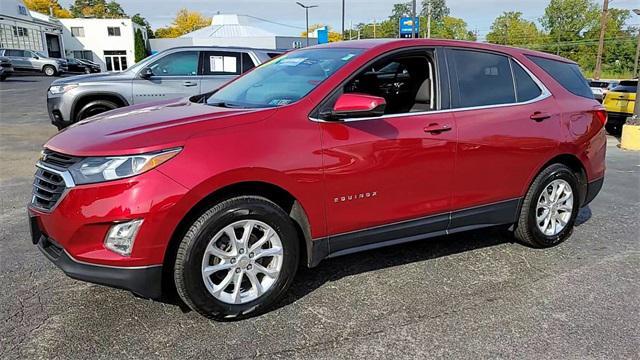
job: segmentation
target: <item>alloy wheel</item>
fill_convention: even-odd
[[[269,290],[277,281],[282,268],[284,256],[281,239],[272,227],[260,221],[248,219],[235,222],[223,228],[211,239],[204,252],[201,269],[202,278],[209,293],[217,299],[227,304],[243,304],[257,299]]]
[[[573,209],[573,203],[574,199],[573,192],[569,183],[562,179],[556,179],[549,183],[543,190],[539,197],[536,208],[536,223],[540,231],[547,236],[554,236],[559,234],[567,225],[572,215]]]

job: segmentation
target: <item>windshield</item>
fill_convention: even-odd
[[[208,105],[228,107],[245,107],[250,108],[275,107],[290,104],[303,97],[343,66],[363,51],[359,49],[331,48],[320,48],[295,51],[281,56],[264,64],[214,93],[207,101]]]

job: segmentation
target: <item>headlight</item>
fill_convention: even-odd
[[[50,87],[49,90],[52,94],[61,94],[71,90],[79,86],[77,85],[79,84],[67,84],[63,85],[55,85]]]
[[[84,184],[95,183],[125,178],[141,174],[154,168],[169,160],[178,154],[182,148],[175,148],[158,152],[128,156],[100,157],[89,157],[71,166],[69,170],[76,184]]]

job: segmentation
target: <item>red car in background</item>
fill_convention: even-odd
[[[604,182],[606,138],[603,129],[607,114],[593,96],[577,65],[563,58],[533,51],[470,42],[410,39],[353,41],[317,46],[290,52],[251,71],[210,95],[120,108],[80,122],[49,139],[38,162],[29,212],[33,243],[70,277],[129,290],[143,297],[158,298],[175,288],[186,304],[203,315],[215,319],[240,318],[263,312],[276,303],[290,286],[300,262],[312,268],[323,259],[389,245],[491,226],[510,225],[517,240],[534,247],[551,247],[571,236],[578,210],[594,199]]]

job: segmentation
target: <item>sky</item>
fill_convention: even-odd
[[[139,13],[149,21],[154,29],[169,25],[177,12],[182,7],[199,11],[208,16],[218,13],[233,13],[247,15],[266,20],[266,21],[255,19],[257,26],[281,35],[296,35],[305,30],[305,10],[295,4],[297,0],[183,0],[179,1],[157,0],[119,0],[127,15]],[[451,15],[465,20],[470,30],[477,31],[481,39],[487,34],[494,19],[504,11],[520,11],[526,19],[537,21],[543,14],[548,1],[538,0],[448,0],[447,5],[451,11]],[[389,16],[394,3],[402,2],[400,0],[346,0],[346,29],[352,23],[368,22],[384,20]],[[318,8],[309,9],[309,24],[319,23],[328,24],[339,31],[341,26],[341,0],[301,0],[306,5],[318,5]],[[640,7],[640,0],[610,0],[610,7],[631,9]],[[640,24],[640,17],[633,15],[631,24]],[[62,6],[69,6],[74,0],[60,0]],[[418,8],[422,1],[418,0]]]

